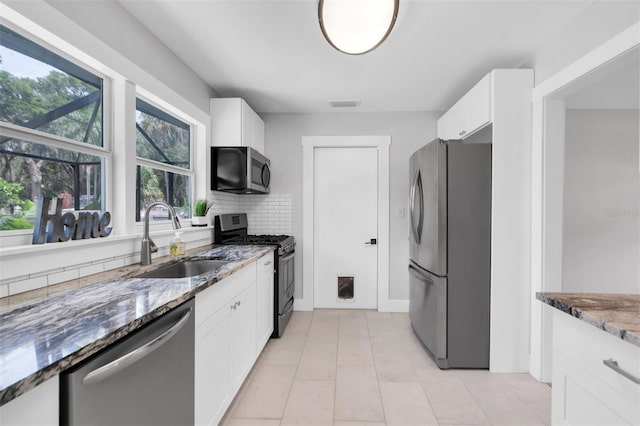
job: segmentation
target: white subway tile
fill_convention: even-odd
[[[78,278],[79,277],[79,273],[78,269],[72,269],[61,272],[50,274],[47,279],[48,285],[52,285]]]
[[[124,259],[114,259],[116,260],[105,262],[104,265],[104,270],[107,271],[125,266]]]
[[[18,276],[0,280],[0,284],[7,284],[7,285],[14,282],[25,280],[29,278],[29,275],[20,275],[22,276]]]
[[[85,266],[78,268],[78,273],[79,277],[82,277],[95,274],[104,272],[104,263],[97,263],[99,264],[94,264],[87,266]]]
[[[88,262],[84,263],[71,265],[66,265],[63,269],[65,270],[78,269],[78,270],[87,266],[93,265],[92,264],[92,262]]]
[[[62,268],[58,268],[46,270],[42,270],[38,272],[29,275],[29,278],[38,278],[43,276],[46,277],[51,274],[61,273],[64,272],[64,268],[60,267]]]
[[[13,295],[40,288],[47,287],[47,276],[38,276],[40,277],[26,279],[26,280],[16,282],[9,284],[9,290],[8,288],[9,295]]]
[[[135,255],[130,255],[125,258],[124,259],[125,266],[128,266],[134,264],[140,263],[140,254],[133,254]]]

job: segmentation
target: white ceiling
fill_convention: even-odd
[[[370,53],[360,56],[345,55],[335,50],[324,40],[317,21],[317,0],[119,0],[122,5],[223,97],[244,97],[257,112],[323,112],[332,110],[327,103],[331,100],[361,100],[358,111],[431,111],[446,110],[479,79],[493,68],[520,67],[542,45],[596,2],[592,0],[545,1],[541,0],[463,1],[401,0],[398,17],[394,30],[382,46]]]

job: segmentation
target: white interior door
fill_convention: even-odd
[[[315,148],[314,155],[314,244],[313,268],[314,308],[357,308],[366,309],[377,308],[378,276],[378,245],[372,243],[372,238],[377,240],[378,220],[378,151],[375,147]]]

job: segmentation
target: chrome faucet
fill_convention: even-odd
[[[177,215],[173,207],[164,202],[155,202],[149,205],[145,213],[144,224],[144,231],[141,246],[141,258],[140,265],[147,265],[151,264],[151,253],[155,253],[159,250],[153,241],[149,236],[149,219],[152,208],[159,205],[166,207],[168,210],[172,220],[173,230],[181,228]]]

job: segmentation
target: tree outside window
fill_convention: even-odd
[[[173,206],[180,218],[191,218],[191,180],[193,173],[191,169],[190,153],[191,149],[191,130],[189,125],[170,114],[141,99],[137,99],[136,106],[136,151],[137,157],[136,216],[137,221],[142,220],[147,213],[147,206],[156,201],[163,201]],[[168,212],[158,206],[151,214],[150,219],[155,220],[168,219]]]
[[[0,142],[0,230],[33,228],[37,200],[43,197],[62,197],[65,210],[103,209],[104,160],[110,155],[103,148],[103,80],[88,70],[33,42],[0,24],[0,120],[3,124]]]

